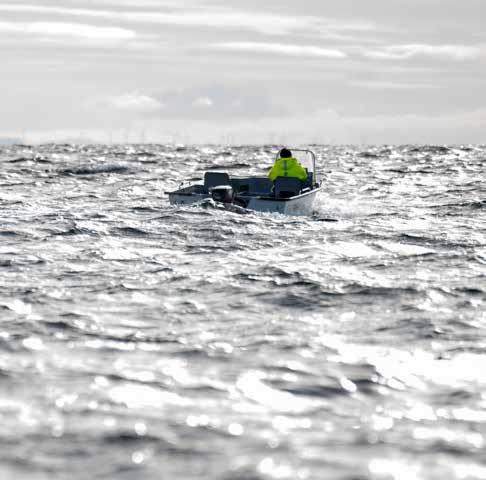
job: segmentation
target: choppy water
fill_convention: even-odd
[[[5,479],[217,479],[225,480],[288,479],[485,479],[486,470],[486,147],[315,147],[326,186],[313,217],[301,218],[267,214],[229,212],[214,205],[181,208],[170,206],[164,192],[215,167],[236,174],[263,173],[271,163],[275,148],[237,147],[100,146],[47,146],[37,148],[5,147],[0,150],[0,478]]]

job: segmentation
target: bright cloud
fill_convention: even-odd
[[[147,113],[154,112],[163,108],[163,104],[154,98],[137,92],[134,92],[111,97],[103,101],[98,103],[98,106],[111,108],[120,111],[124,111],[138,113]]]
[[[440,59],[465,60],[476,59],[481,55],[481,49],[475,46],[453,45],[437,45],[415,44],[407,45],[395,45],[386,47],[380,50],[366,51],[365,56],[372,58],[398,60],[408,59],[416,57],[432,57]]]
[[[269,35],[286,35],[296,32],[341,38],[340,32],[358,31],[362,33],[376,30],[376,26],[368,21],[339,21],[319,16],[266,13],[260,9],[251,11],[217,6],[207,6],[196,5],[186,2],[161,2],[156,5],[151,2],[140,4],[133,2],[122,3],[111,1],[96,4],[104,8],[78,8],[25,4],[0,3],[0,11],[23,13],[32,13],[106,19],[132,23],[153,24],[172,26],[212,28],[231,30],[247,30]],[[110,5],[122,6],[134,9],[116,10],[108,10]],[[150,11],[142,7],[153,7]]]
[[[113,27],[100,27],[91,25],[75,23],[55,22],[33,22],[29,23],[13,22],[0,22],[0,32],[41,35],[39,36],[74,37],[88,39],[125,40],[135,38],[136,35],[134,31],[126,29]]]
[[[346,58],[347,54],[339,50],[322,48],[317,46],[284,44],[255,42],[227,42],[212,45],[213,48],[224,50],[239,51],[257,53],[267,53],[294,56],[305,57],[331,58],[338,59]]]
[[[131,20],[152,23],[192,27],[192,26],[207,27],[230,29],[246,29],[268,34],[284,34],[293,31],[307,28],[314,20],[307,18],[298,18],[273,16],[262,14],[252,14],[241,12],[233,12],[215,11],[211,12],[203,11],[199,12],[154,13],[142,13],[124,14],[129,16]]]
[[[304,30],[318,25],[314,18],[306,16],[295,16],[273,15],[261,13],[252,13],[234,10],[209,8],[201,9],[178,9],[172,12],[162,13],[158,11],[115,11],[30,5],[26,4],[5,4],[0,6],[0,11],[80,16],[154,24],[194,27],[195,26],[212,28],[239,29],[251,30],[269,34],[283,34],[293,31]]]
[[[195,107],[200,108],[207,108],[212,106],[213,105],[213,101],[208,97],[197,97],[199,98],[195,99],[192,105]]]

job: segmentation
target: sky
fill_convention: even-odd
[[[20,0],[3,0],[0,4],[0,136],[15,136],[30,142],[91,140],[103,142],[251,143],[305,144],[310,143],[356,144],[428,143],[447,144],[486,143],[486,0],[244,0]]]

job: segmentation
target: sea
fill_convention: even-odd
[[[296,217],[226,208],[211,201],[191,206],[170,206],[167,193],[185,182],[198,182],[206,170],[225,171],[232,175],[265,175],[280,146],[94,145],[0,146],[0,479],[5,480],[201,480],[361,480],[486,479],[486,145],[314,146],[323,187],[311,216]]]

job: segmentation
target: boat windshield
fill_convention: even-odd
[[[315,154],[310,150],[301,149],[297,149],[291,148],[292,156],[298,160],[303,167],[307,169],[308,173],[314,173],[314,178],[316,181],[315,171],[316,165],[316,161]]]

